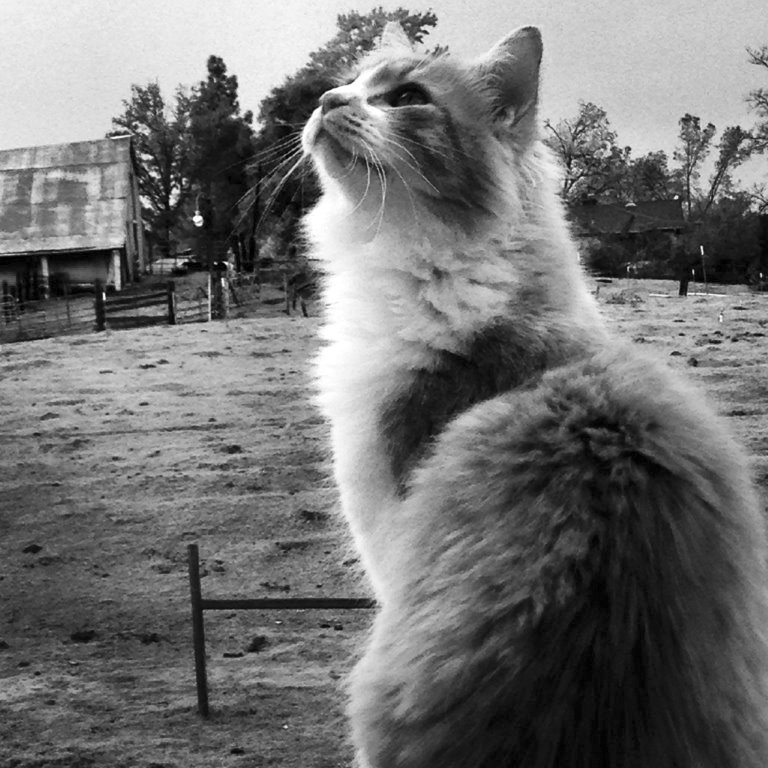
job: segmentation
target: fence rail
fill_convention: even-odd
[[[165,323],[172,325],[176,323],[176,308],[175,285],[173,281],[168,281],[165,290],[139,294],[131,296],[108,296],[102,283],[96,283],[95,313],[97,331],[104,331],[107,327],[125,329]],[[157,311],[160,307],[164,308],[162,314],[149,314],[140,310],[151,309]]]
[[[68,296],[44,300],[28,301],[21,303],[11,294],[5,293],[0,306],[0,342],[10,342],[31,340],[55,336],[90,332],[95,329],[95,321],[92,297],[72,297]]]
[[[208,717],[210,712],[208,694],[204,621],[203,614],[205,610],[335,610],[370,609],[376,606],[375,601],[369,598],[257,598],[253,599],[231,598],[203,599],[201,589],[198,545],[191,544],[187,547],[192,619],[192,628],[198,712],[203,717]]]
[[[277,262],[274,266],[251,273],[216,272],[208,274],[204,284],[182,280],[169,282],[163,289],[154,288],[140,292],[138,287],[131,286],[124,294],[107,294],[103,285],[97,283],[89,294],[72,294],[67,283],[62,284],[63,296],[37,300],[22,299],[16,287],[3,282],[0,300],[0,343],[30,340],[68,334],[144,327],[152,325],[204,322],[214,319],[249,317],[261,312],[283,312],[288,315],[300,311],[305,317],[315,313],[308,303],[314,295],[316,283],[312,272],[291,270],[288,263]]]

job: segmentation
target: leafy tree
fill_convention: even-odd
[[[142,217],[152,236],[164,255],[170,254],[174,241],[174,232],[179,222],[189,191],[189,98],[181,87],[177,88],[174,100],[169,103],[164,98],[157,82],[150,82],[145,86],[131,85],[131,98],[123,101],[123,113],[112,119],[113,128],[108,135],[112,136],[127,133],[133,134],[134,146],[138,160],[138,184],[142,202]]]
[[[738,126],[729,126],[724,129],[716,146],[717,156],[714,169],[706,192],[699,189],[699,181],[702,164],[711,151],[716,129],[712,122],[703,128],[699,117],[686,114],[680,120],[680,144],[673,157],[681,164],[675,173],[685,201],[687,215],[689,220],[693,217],[694,209],[699,219],[706,217],[720,194],[732,192],[731,172],[749,157],[753,148],[752,134]]]
[[[702,204],[701,213],[702,217],[707,215],[719,192],[723,190],[730,190],[731,185],[730,172],[750,156],[752,149],[752,134],[743,130],[738,125],[725,128],[718,144],[718,154],[708,193]]]
[[[759,88],[750,92],[746,100],[758,116],[758,121],[754,127],[752,133],[751,145],[754,152],[762,153],[768,150],[768,88]],[[750,193],[753,201],[757,206],[759,212],[764,213],[768,212],[768,183],[755,184]],[[764,45],[759,48],[748,48],[749,62],[754,65],[768,69],[768,45]]]
[[[428,28],[434,28],[437,23],[437,17],[431,10],[424,13],[412,13],[401,7],[391,11],[386,11],[380,6],[365,15],[355,11],[337,16],[337,33],[325,46],[309,55],[309,66],[332,73],[352,66],[361,55],[373,49],[387,22],[392,21],[399,22],[406,34],[413,43],[421,44],[429,33]]]
[[[283,84],[272,89],[271,93],[261,102],[258,118],[262,126],[259,136],[260,143],[270,146],[304,124],[316,106],[321,94],[335,85],[337,77],[363,55],[373,49],[387,21],[396,21],[400,23],[411,41],[420,44],[437,23],[437,16],[430,11],[423,13],[410,13],[407,9],[401,8],[385,12],[381,6],[366,14],[354,12],[337,16],[337,33],[331,40],[319,49],[310,53],[308,62],[292,76],[287,77]]]
[[[584,198],[602,198],[608,200],[622,199],[622,187],[625,183],[631,151],[629,147],[620,147],[617,142],[617,136],[610,126],[606,112],[600,107],[590,102],[579,102],[579,112],[574,118],[564,119],[555,124],[550,121],[545,121],[545,129],[549,132],[544,141],[559,158],[564,172],[561,190],[562,197],[571,203]]]
[[[648,153],[630,162],[627,175],[627,184],[623,195],[627,201],[639,202],[665,199],[679,193],[668,166],[668,158],[665,152],[660,150]]]
[[[707,216],[696,230],[696,239],[705,245],[708,277],[717,282],[749,282],[754,265],[759,262],[760,255],[759,232],[759,216],[752,209],[752,202],[748,193],[736,192],[731,195],[722,197],[712,204]]]
[[[189,125],[190,142],[189,173],[193,190],[202,200],[201,207],[206,220],[205,232],[210,242],[226,242],[233,235],[239,220],[238,203],[248,191],[247,163],[253,154],[252,112],[248,111],[241,115],[238,97],[238,81],[236,76],[227,74],[227,68],[222,58],[211,55],[207,62],[207,78],[194,87],[190,96]]]
[[[319,49],[310,53],[308,62],[279,86],[275,87],[259,106],[258,120],[261,126],[255,141],[256,152],[253,184],[259,186],[262,210],[258,212],[263,239],[269,237],[271,229],[277,228],[284,251],[288,243],[295,238],[297,221],[303,209],[315,201],[319,193],[316,179],[302,167],[298,174],[294,166],[300,165],[300,132],[324,92],[337,84],[337,78],[358,59],[374,47],[388,21],[400,22],[411,41],[421,44],[437,22],[437,16],[430,11],[413,13],[401,7],[389,12],[379,7],[366,14],[354,12],[337,16],[337,31],[334,37]]]
[[[768,88],[759,88],[750,92],[747,100],[751,107],[758,114],[758,121],[753,132],[753,150],[757,152],[764,152],[768,147]],[[768,69],[768,44],[758,48],[748,48],[749,62],[754,65]]]
[[[674,159],[680,163],[678,174],[683,192],[688,218],[691,218],[694,196],[698,191],[697,186],[700,175],[701,165],[708,155],[716,129],[712,123],[708,123],[706,127],[702,128],[700,118],[687,113],[679,120],[679,136],[680,144],[673,154]]]
[[[759,213],[764,214],[768,213],[768,190],[767,186],[763,184],[764,185],[755,185],[752,190],[748,193],[753,203],[757,208]]]

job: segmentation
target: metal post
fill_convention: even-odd
[[[99,331],[104,331],[106,328],[106,322],[105,291],[103,283],[98,280],[95,283],[95,300],[96,330]]]
[[[209,268],[207,283],[208,292],[208,296],[207,321],[211,322],[213,315],[213,284],[212,273]]]
[[[202,601],[199,568],[199,553],[197,544],[189,544],[188,549],[188,559],[192,620],[198,711],[201,716],[207,718],[209,713],[205,649],[205,642]]]
[[[172,280],[167,283],[167,301],[168,323],[172,325],[176,325],[176,307],[175,284],[173,280]]]
[[[291,314],[291,299],[289,287],[289,283],[288,279],[287,272],[284,272],[283,277],[283,288],[285,296],[285,313],[290,316]]]

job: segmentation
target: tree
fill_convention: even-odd
[[[255,142],[257,165],[253,185],[258,185],[267,211],[259,211],[262,233],[266,239],[272,222],[280,233],[281,247],[287,251],[286,244],[295,238],[297,222],[304,208],[314,203],[320,193],[317,182],[312,173],[296,172],[300,163],[300,133],[324,92],[335,86],[340,75],[362,56],[373,49],[387,21],[399,21],[412,43],[421,43],[437,23],[437,16],[430,11],[413,13],[401,7],[389,12],[379,7],[366,14],[354,12],[337,16],[337,32],[331,40],[319,49],[310,53],[308,62],[262,100],[258,113],[259,131]]]
[[[700,118],[687,113],[679,120],[679,134],[680,144],[673,154],[674,159],[681,164],[678,172],[683,192],[688,219],[691,218],[694,196],[697,192],[697,185],[700,174],[701,165],[709,153],[712,140],[716,130],[712,123],[708,123],[706,127],[702,128]]]
[[[746,100],[752,109],[757,113],[758,121],[752,130],[751,147],[753,152],[762,153],[768,150],[768,88],[759,88],[750,92]],[[755,184],[750,192],[753,203],[757,205],[758,211],[764,215],[768,209],[768,184]],[[768,45],[764,45],[759,48],[747,48],[750,63],[756,66],[761,66],[768,69]]]
[[[768,88],[759,88],[750,92],[747,100],[751,107],[758,114],[758,121],[752,133],[752,143],[753,151],[764,152],[768,147]],[[768,69],[768,44],[758,48],[748,48],[749,62],[754,65]]]
[[[627,201],[639,202],[666,199],[678,193],[671,173],[668,166],[668,158],[664,150],[650,152],[630,162],[627,177],[627,185],[624,195]]]
[[[698,242],[706,244],[707,272],[710,278],[715,281],[728,283],[739,282],[745,283],[751,280],[754,267],[760,261],[759,222],[760,217],[752,209],[752,201],[749,194],[744,192],[734,192],[733,194],[719,198],[712,206],[695,233]]]
[[[406,9],[400,7],[392,11],[386,11],[380,6],[365,15],[355,11],[337,16],[337,33],[324,47],[310,54],[308,66],[334,74],[353,65],[360,56],[373,49],[387,22],[395,21],[400,24],[410,40],[417,44],[422,44],[430,29],[437,25],[437,17],[431,10],[424,13],[411,13]]]
[[[236,76],[227,74],[227,67],[220,57],[212,55],[207,62],[207,78],[193,88],[190,98],[189,123],[190,145],[189,172],[191,184],[196,197],[202,197],[206,216],[205,231],[210,242],[225,242],[233,236],[239,219],[238,203],[248,191],[247,165],[253,154],[252,112],[248,111],[241,115],[238,97],[238,81]]]
[[[177,88],[174,101],[167,103],[157,82],[150,82],[145,86],[131,85],[131,98],[123,101],[124,113],[112,119],[113,130],[107,135],[132,134],[138,161],[138,184],[142,202],[142,218],[163,255],[168,255],[171,251],[177,226],[189,192],[189,98],[181,87]]]
[[[710,187],[701,209],[701,217],[706,216],[720,191],[725,190],[730,191],[731,184],[730,171],[747,159],[752,151],[752,134],[743,130],[738,126],[730,126],[723,131],[718,146],[718,157],[716,161],[714,172],[710,179]]]
[[[562,197],[570,203],[587,197],[617,200],[622,198],[622,185],[626,177],[631,151],[629,147],[618,147],[616,134],[611,128],[605,110],[590,102],[579,102],[579,110],[575,118],[561,120],[556,125],[546,120],[545,129],[549,132],[544,141],[559,158],[564,172],[561,190]]]

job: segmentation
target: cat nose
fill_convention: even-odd
[[[324,93],[319,100],[321,108],[322,114],[325,114],[330,111],[339,107],[347,105],[351,102],[351,95],[338,89],[334,89]]]

